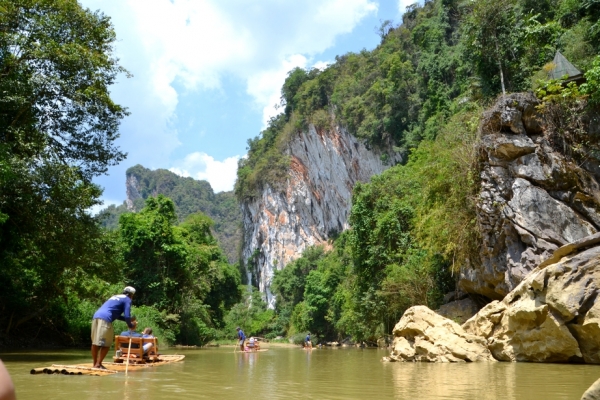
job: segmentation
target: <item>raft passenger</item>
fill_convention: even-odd
[[[248,342],[248,343],[247,347],[249,351],[256,351],[260,350],[260,347],[256,338],[252,337],[251,337]]]
[[[152,328],[148,327],[146,327],[142,333],[142,337],[145,338],[149,338],[151,339],[156,337],[152,335],[153,331]],[[152,348],[154,344],[152,343],[147,343],[143,345],[144,354],[147,354],[150,349]]]

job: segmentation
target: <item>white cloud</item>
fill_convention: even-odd
[[[185,177],[191,177],[200,180],[205,180],[209,182],[215,193],[223,191],[228,191],[232,190],[236,179],[237,166],[240,156],[230,157],[222,161],[216,160],[211,156],[201,152],[194,152],[189,154],[182,160],[174,162],[174,167],[170,168],[170,171]]]
[[[361,19],[377,11],[379,5],[371,0],[307,0],[300,2],[282,2],[278,0],[230,0],[226,2],[215,0],[204,1],[190,0],[83,0],[84,5],[102,9],[113,18],[119,38],[127,38],[118,47],[124,63],[135,72],[142,71],[152,98],[163,106],[164,114],[171,116],[177,104],[177,93],[173,87],[173,82],[180,81],[187,89],[206,88],[219,88],[223,75],[231,74],[246,81],[248,93],[254,97],[258,106],[265,108],[264,115],[269,115],[274,93],[278,92],[287,71],[332,46],[338,35],[351,32]],[[134,51],[137,57],[126,57]],[[277,90],[266,90],[269,85]]]
[[[255,98],[258,103],[263,105],[263,129],[265,129],[270,118],[282,112],[279,107],[281,94],[281,88],[287,76],[288,72],[297,67],[303,68],[307,68],[308,59],[302,55],[296,54],[284,60],[277,69],[262,72],[248,79],[248,93]],[[317,61],[309,68],[316,68],[323,71],[331,62]]]
[[[264,71],[256,74],[248,79],[248,86],[247,90],[249,94],[255,98],[257,102],[263,106],[263,128],[265,128],[269,119],[279,113],[277,106],[280,102],[280,98],[281,88],[289,71],[297,67],[305,68],[308,60],[303,55],[297,54],[286,59],[275,69]]]
[[[182,164],[191,154],[178,164],[171,159],[174,152],[182,143],[176,127],[180,91],[221,90],[223,80],[231,78],[245,83],[247,92],[254,100],[254,107],[262,111],[264,123],[278,111],[274,106],[279,103],[280,89],[288,71],[297,66],[305,67],[313,63],[320,53],[333,46],[338,35],[349,33],[366,17],[377,13],[378,7],[376,0],[306,0],[300,1],[262,0],[80,0],[84,7],[99,10],[111,17],[117,35],[116,52],[121,64],[135,76],[131,79],[122,78],[112,89],[112,94],[117,103],[128,106],[131,114],[120,126],[124,136],[117,142],[128,154],[127,162],[111,169],[111,176],[98,180],[107,186],[107,196],[114,197],[123,192],[121,180],[127,167],[139,163],[151,169],[172,165],[183,173],[196,177],[200,174],[211,182],[215,190],[229,190],[233,184],[235,162],[225,160],[221,166],[229,171],[224,178],[227,183],[222,185],[214,180],[218,174],[209,169],[208,155],[204,155],[207,169],[183,168]]]

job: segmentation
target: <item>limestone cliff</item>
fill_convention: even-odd
[[[540,115],[536,107],[540,102],[531,94],[514,94],[502,98],[484,115],[481,132],[480,163],[481,190],[478,203],[478,220],[482,238],[481,249],[481,259],[462,269],[459,284],[465,292],[479,294],[491,299],[501,299],[517,286],[537,265],[551,255],[558,247],[596,233],[600,227],[600,175],[597,161],[588,156],[583,162],[576,162],[570,155],[571,147],[564,139],[564,132],[556,132],[547,116]],[[588,141],[598,135],[598,119],[594,116],[580,121]]]
[[[351,205],[352,189],[356,182],[367,182],[369,178],[401,160],[399,153],[388,154],[376,149],[370,149],[339,126],[328,130],[311,127],[291,140],[286,151],[290,159],[290,168],[287,181],[279,189],[268,185],[259,197],[252,201],[242,203],[244,238],[242,257],[246,264],[250,278],[266,296],[269,306],[274,306],[274,297],[269,289],[275,270],[280,270],[288,263],[299,257],[308,246],[325,244],[330,236],[347,228],[347,220]]]

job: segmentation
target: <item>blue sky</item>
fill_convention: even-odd
[[[246,154],[246,142],[260,133],[269,117],[275,115],[281,87],[288,71],[297,66],[305,68],[321,67],[334,60],[336,55],[374,48],[379,42],[377,28],[383,20],[400,21],[402,12],[410,0],[115,0],[80,0],[84,7],[101,11],[112,18],[117,37],[116,52],[121,64],[133,74],[132,78],[121,77],[111,90],[116,102],[127,107],[132,114],[122,122],[118,144],[128,155],[127,159],[95,181],[104,188],[104,205],[119,204],[125,199],[125,170],[138,163],[150,169],[165,168],[179,174],[209,181],[215,191],[232,190],[238,159]]]

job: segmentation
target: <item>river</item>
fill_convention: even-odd
[[[600,375],[600,366],[580,365],[517,363],[468,363],[458,364],[384,363],[379,360],[389,352],[377,349],[329,348],[306,351],[299,348],[273,346],[266,352],[246,354],[233,353],[233,347],[182,350],[170,349],[164,353],[187,355],[183,362],[140,371],[103,377],[52,375],[29,375],[30,369],[55,363],[66,364],[90,362],[88,352],[81,350],[44,351],[34,352],[2,352],[0,355],[12,376],[19,400],[62,400],[71,398],[96,400],[117,399],[131,400],[186,399],[410,399],[570,399],[579,399],[583,393]]]

